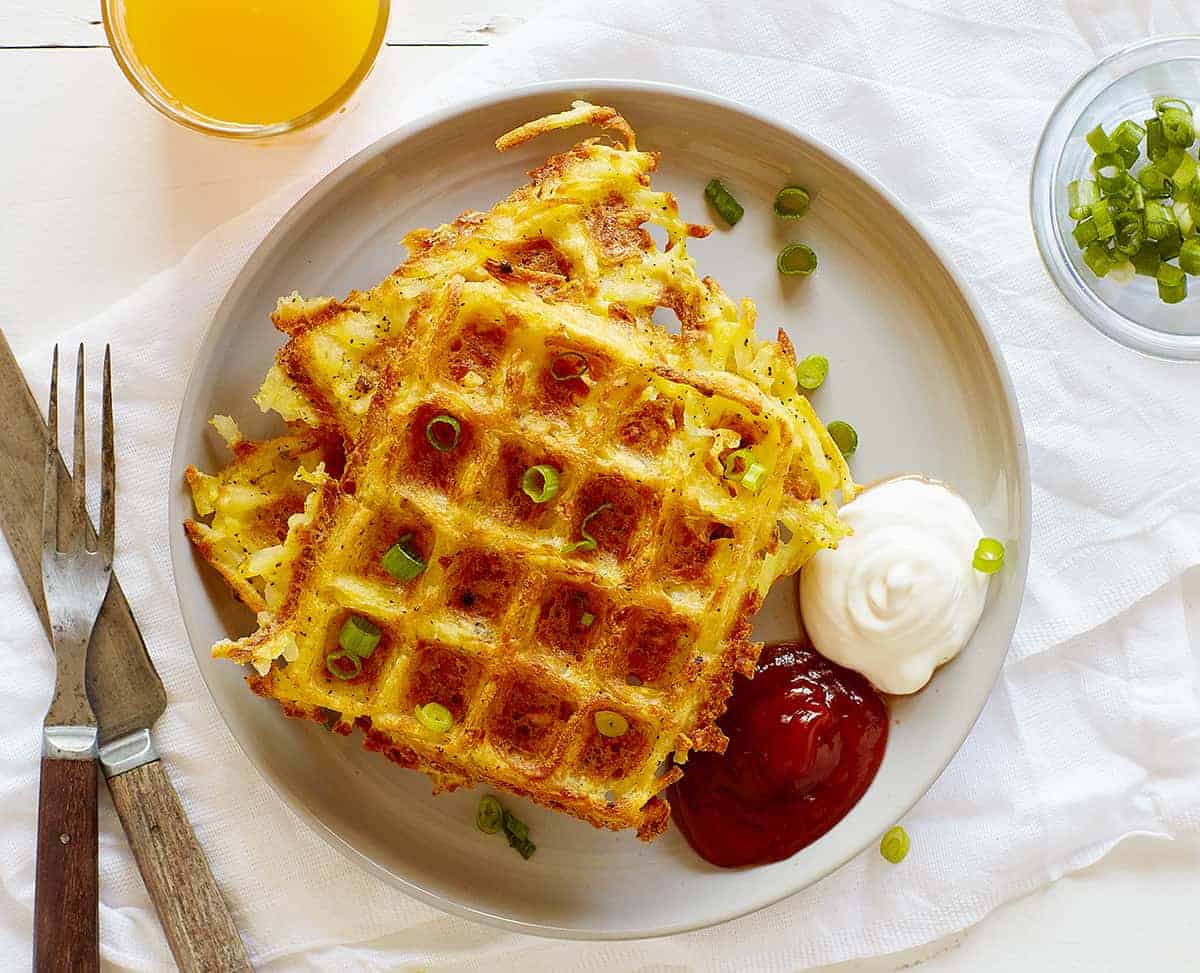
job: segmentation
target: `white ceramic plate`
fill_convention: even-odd
[[[984,704],[1010,643],[1023,587],[1030,529],[1028,474],[1018,410],[994,341],[964,286],[889,194],[864,172],[787,124],[705,94],[639,82],[572,82],[538,86],[475,102],[410,125],[367,148],[329,175],[284,217],[249,260],[224,301],[203,343],[183,401],[174,450],[170,511],[173,567],[185,622],[204,678],[236,739],[278,792],[319,834],[351,859],[433,906],[522,931],[560,937],[631,939],[712,925],[768,905],[817,881],[875,840],[921,797],[958,749]],[[312,724],[284,719],[275,704],[251,695],[237,666],[208,657],[213,641],[250,630],[252,620],[193,554],[179,525],[191,513],[182,473],[187,462],[214,469],[226,458],[206,419],[215,412],[233,414],[251,436],[276,428],[250,401],[280,339],[266,318],[280,294],[336,295],[380,280],[403,259],[398,241],[407,229],[445,222],[468,207],[485,209],[521,182],[533,164],[585,134],[580,130],[543,138],[501,157],[491,145],[495,137],[522,122],[566,107],[576,96],[619,108],[638,132],[639,146],[663,152],[655,186],[675,192],[686,217],[709,220],[701,189],[711,176],[721,175],[747,209],[738,227],[689,244],[702,273],[711,273],[733,297],[753,296],[764,337],[784,326],[801,355],[820,351],[832,361],[830,380],[813,398],[823,417],[851,420],[861,436],[853,467],[861,483],[895,472],[921,471],[954,484],[975,508],[987,532],[1007,542],[1009,564],[992,583],[987,610],[971,644],[916,697],[893,701],[890,742],[880,772],[864,798],[834,830],[790,859],[758,869],[720,870],[698,859],[675,830],[649,845],[516,801],[539,847],[528,863],[473,826],[478,790],[432,798],[428,781]],[[756,635],[767,640],[797,635],[793,583],[781,581],[757,618]],[[779,277],[774,254],[792,238],[812,243],[821,260],[809,279]],[[772,216],[773,195],[787,183],[803,184],[816,194],[812,211],[801,223],[783,223]]]

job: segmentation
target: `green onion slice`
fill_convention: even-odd
[[[368,620],[356,615],[351,615],[344,623],[339,633],[338,640],[341,649],[350,655],[360,658],[365,658],[371,655],[379,642],[381,637],[381,629]]]
[[[503,812],[503,826],[505,831],[510,835],[523,840],[528,838],[529,831],[528,825],[505,808]]]
[[[1162,118],[1155,117],[1146,121],[1147,138],[1146,151],[1148,159],[1153,163],[1157,163],[1167,151],[1169,144],[1166,139]]]
[[[1091,206],[1100,199],[1096,183],[1089,179],[1071,181],[1068,186],[1068,194],[1069,214],[1072,219],[1079,220],[1085,219],[1091,215]]]
[[[1192,110],[1188,102],[1178,98],[1170,96],[1158,96],[1153,101],[1153,110],[1160,115],[1166,110],[1176,108],[1190,115]]]
[[[559,471],[552,466],[544,464],[540,464],[531,467],[526,470],[522,478],[522,489],[532,502],[539,504],[546,503],[555,498],[559,491]]]
[[[1072,234],[1077,244],[1082,248],[1084,248],[1098,239],[1098,232],[1096,228],[1094,220],[1089,217],[1081,221],[1072,229]]]
[[[476,825],[479,830],[487,834],[496,834],[503,825],[503,809],[498,799],[490,795],[484,795],[479,801],[476,813]]]
[[[1165,109],[1160,116],[1162,120],[1165,139],[1173,146],[1184,148],[1190,147],[1195,140],[1195,131],[1191,112],[1177,107],[1171,107]]]
[[[858,445],[858,436],[856,430],[849,424],[839,419],[830,423],[827,427],[827,431],[844,457],[848,457],[854,453]]]
[[[537,848],[528,838],[528,826],[505,809],[503,815],[503,826],[509,845],[516,850],[527,860]]]
[[[1179,256],[1179,267],[1187,274],[1193,276],[1200,276],[1200,239],[1190,238],[1183,242]]]
[[[579,626],[585,629],[589,628],[594,624],[596,616],[593,613],[585,611],[579,618]]]
[[[907,855],[910,849],[910,839],[904,828],[898,825],[889,829],[882,837],[880,843],[880,852],[883,858],[893,864],[899,864]]]
[[[461,438],[461,423],[454,417],[447,414],[440,414],[431,419],[426,426],[425,433],[428,443],[439,452],[448,452],[456,448]]]
[[[412,551],[410,544],[413,537],[412,533],[406,533],[382,556],[381,561],[383,568],[400,581],[407,582],[414,579],[424,571],[426,565],[417,554]]]
[[[596,550],[598,545],[595,539],[588,530],[589,525],[593,518],[613,507],[613,503],[604,503],[586,515],[580,525],[580,535],[582,539],[568,546],[567,551],[571,552],[575,551],[590,552]]]
[[[743,447],[735,450],[726,455],[722,461],[724,479],[739,480],[749,468],[754,460],[753,452],[748,448]]]
[[[326,669],[334,676],[345,681],[349,681],[358,677],[362,670],[362,662],[360,656],[344,651],[337,651],[326,655]]]
[[[804,244],[790,244],[782,249],[777,256],[777,268],[780,273],[788,276],[801,275],[807,276],[815,271],[818,261],[815,252],[808,246]]]
[[[1005,554],[1004,544],[994,538],[984,537],[978,542],[973,559],[973,566],[975,570],[988,575],[998,572],[1003,565]]]
[[[453,715],[447,707],[437,702],[429,702],[423,705],[417,705],[414,709],[414,714],[423,727],[433,732],[444,733],[450,730],[454,723]]]
[[[563,382],[581,378],[589,373],[589,362],[586,356],[579,352],[573,351],[569,351],[558,354],[551,362],[549,371],[552,379],[559,382]]]
[[[1173,265],[1163,262],[1159,267],[1157,275],[1157,284],[1160,299],[1165,303],[1171,304],[1183,301],[1187,295],[1187,280],[1184,271]]]
[[[606,737],[614,738],[623,736],[629,729],[629,724],[626,718],[617,712],[606,710],[595,711],[594,718],[595,726],[600,734]]]
[[[1097,155],[1115,152],[1117,147],[1105,132],[1102,125],[1098,125],[1086,135],[1086,140],[1089,145]]]
[[[741,478],[741,485],[747,489],[752,493],[758,493],[762,486],[767,474],[767,469],[763,464],[756,462],[752,462],[749,467]]]
[[[804,358],[797,366],[797,383],[799,387],[808,391],[814,391],[820,388],[827,377],[829,369],[829,361],[825,356],[813,354]]]
[[[1114,262],[1103,242],[1093,242],[1085,248],[1083,256],[1084,262],[1097,277],[1103,278],[1112,268]]]
[[[704,196],[724,222],[731,227],[739,221],[744,214],[744,208],[718,179],[714,178],[707,183],[704,192]]]
[[[800,219],[808,212],[812,199],[806,189],[798,186],[787,186],[780,190],[774,201],[774,211],[777,216],[784,219]]]

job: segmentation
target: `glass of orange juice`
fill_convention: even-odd
[[[232,138],[263,138],[311,125],[340,107],[368,74],[385,36],[390,0],[102,0],[104,25],[118,64],[141,95],[163,114],[193,129]]]

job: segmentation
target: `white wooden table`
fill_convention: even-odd
[[[126,83],[108,51],[95,0],[0,0],[0,324],[18,352],[103,308],[178,259],[204,234],[313,168],[313,156],[346,155],[350,149],[329,136],[264,147],[209,140],[174,127],[145,105]],[[929,973],[970,969],[981,973],[1014,969],[1067,971],[1200,969],[1200,950],[1192,937],[1200,872],[1200,841],[1171,843],[1133,838],[1099,864],[1000,909],[974,929],[910,953],[835,967],[840,973],[894,970],[916,966]],[[386,48],[356,110],[371,111],[371,85],[415,86],[432,75],[465,63],[477,48],[535,13],[547,0],[440,0],[433,4],[395,4]],[[1194,618],[1200,619],[1200,577],[1189,578]],[[1199,623],[1192,644],[1200,644]]]

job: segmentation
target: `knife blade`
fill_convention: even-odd
[[[91,637],[86,670],[87,692],[98,723],[101,762],[112,797],[177,964],[184,970],[250,970],[243,944],[176,793],[162,768],[149,731],[166,707],[166,694],[115,572]],[[48,638],[50,629],[41,580],[41,507],[47,426],[4,334],[0,329],[0,459],[6,474],[0,477],[0,524]],[[70,478],[60,456],[58,466],[61,496]],[[85,526],[91,545],[97,536],[89,517]],[[60,504],[60,520],[70,518],[70,504]]]

